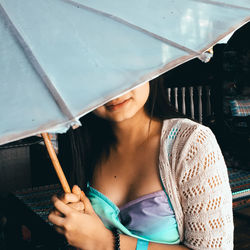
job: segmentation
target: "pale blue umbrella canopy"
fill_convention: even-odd
[[[128,91],[189,60],[199,56],[218,41],[250,20],[250,0],[159,0],[155,1],[143,0],[36,0],[0,0],[0,145],[19,139],[44,132],[66,132],[69,127],[78,124],[80,117],[108,101]]]

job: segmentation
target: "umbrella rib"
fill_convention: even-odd
[[[74,120],[74,116],[73,115],[70,111],[65,102],[56,89],[46,73],[45,72],[34,55],[31,49],[25,41],[21,34],[19,32],[1,4],[0,5],[0,15],[2,12],[2,15],[7,23],[12,33],[23,49],[25,54],[31,63],[31,64],[39,76],[41,77],[42,81],[47,88],[49,92],[53,97],[60,110],[61,110],[63,114],[67,116],[68,119],[73,120]]]
[[[186,52],[192,55],[199,56],[200,54],[193,50],[177,43],[173,41],[158,35],[154,33],[142,28],[123,19],[119,17],[113,15],[106,12],[101,11],[97,9],[92,8],[83,4],[76,2],[72,0],[60,0],[63,1],[77,7],[77,8],[81,8],[95,13],[100,14],[104,16],[112,19],[118,22],[128,26],[134,29],[142,32],[145,34],[155,38],[167,44]]]
[[[190,0],[192,1],[199,2],[203,2],[203,3],[215,5],[220,6],[226,7],[235,8],[246,10],[250,10],[250,8],[236,5],[227,3],[219,2],[211,0]]]

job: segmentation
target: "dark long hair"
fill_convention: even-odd
[[[58,140],[59,144],[59,157],[66,174],[69,178],[70,184],[77,184],[84,190],[85,190],[87,182],[91,180],[95,166],[99,163],[101,159],[104,159],[109,156],[110,150],[111,148],[116,146],[117,141],[110,122],[95,115],[91,112],[80,119],[82,126],[74,130],[70,129],[66,134],[60,135]],[[178,117],[185,117],[177,112],[173,106],[168,102],[166,86],[164,86],[164,81],[162,77],[158,77],[150,82],[150,93],[147,101],[145,104],[145,110],[151,119],[165,120],[166,119]]]

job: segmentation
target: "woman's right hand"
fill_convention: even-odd
[[[112,249],[113,245],[113,235],[111,231],[107,229],[101,220],[95,212],[92,206],[90,201],[80,189],[78,186],[72,188],[72,193],[66,193],[60,198],[53,196],[52,199],[55,209],[49,214],[48,219],[53,224],[56,231],[61,234],[64,235],[69,244],[79,249],[85,250],[104,249]]]
[[[81,201],[83,200],[81,196],[82,196],[82,193],[80,188],[76,185],[74,185],[72,189],[72,193],[65,193],[59,198],[62,202],[66,204],[72,208],[80,212],[84,213],[84,208],[85,210],[84,203]],[[58,210],[53,211],[58,215],[60,216],[60,215],[62,216]]]

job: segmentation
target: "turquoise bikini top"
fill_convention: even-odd
[[[129,202],[120,208],[117,207],[113,202],[100,192],[89,185],[88,187],[87,195],[96,213],[101,219],[106,227],[109,229],[116,227],[121,233],[138,238],[138,239],[165,244],[176,244],[180,243],[179,235],[175,216],[169,199],[164,190],[159,191],[140,197],[137,199]]]

